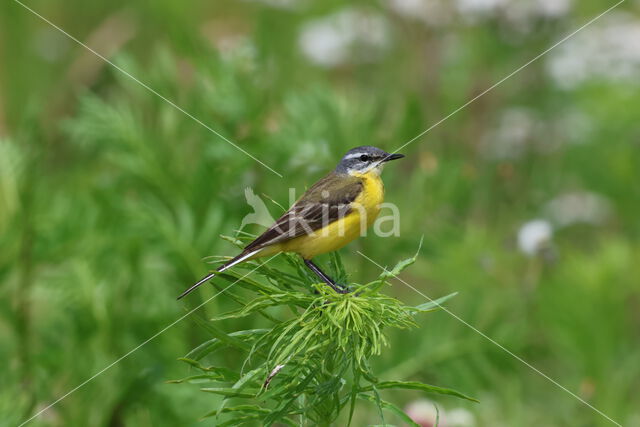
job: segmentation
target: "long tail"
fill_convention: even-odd
[[[213,272],[204,277],[186,290],[177,298],[178,300],[184,297],[196,289],[200,286],[208,281],[216,275],[248,259],[255,254],[261,250],[259,249],[247,252],[243,252],[226,263]]]

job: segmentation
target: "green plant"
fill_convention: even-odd
[[[348,409],[348,424],[352,420],[357,399],[373,403],[377,408],[383,425],[385,409],[410,425],[417,425],[399,407],[382,399],[378,391],[386,389],[409,389],[449,395],[474,400],[456,391],[413,381],[387,381],[376,378],[369,363],[370,358],[379,354],[388,343],[384,331],[388,328],[406,329],[417,326],[413,319],[415,315],[435,310],[454,294],[414,307],[380,293],[387,280],[415,261],[415,257],[401,262],[374,281],[364,285],[351,284],[353,292],[345,295],[337,293],[309,275],[297,257],[285,254],[287,262],[297,271],[297,275],[263,265],[256,269],[267,281],[258,281],[233,272],[225,272],[222,277],[249,291],[249,298],[234,291],[226,291],[241,307],[202,324],[214,337],[194,349],[183,359],[200,373],[175,382],[212,382],[201,390],[224,397],[218,407],[205,417],[216,417],[217,425],[239,425],[251,420],[259,421],[261,425],[271,425],[276,422],[300,426],[308,422],[314,425],[328,425],[338,417],[344,409]],[[263,315],[271,324],[269,328],[242,330],[226,333],[216,324],[222,320],[239,319],[253,315]],[[228,367],[208,366],[204,361],[209,355],[229,349],[238,350],[246,355],[243,363]],[[344,283],[346,276],[339,255],[332,254],[330,260],[333,274]]]

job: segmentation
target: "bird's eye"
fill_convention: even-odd
[[[367,155],[362,155],[358,158],[362,161],[365,162],[370,160],[370,157]]]

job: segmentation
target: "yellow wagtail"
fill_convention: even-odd
[[[311,261],[314,256],[339,249],[359,236],[373,223],[379,213],[384,194],[384,189],[380,174],[385,162],[405,157],[401,154],[390,154],[378,148],[370,146],[361,146],[349,150],[343,157],[335,169],[307,190],[298,201],[262,234],[246,246],[242,252],[202,279],[181,294],[178,299],[182,298],[216,275],[242,262],[260,257],[268,256],[283,252],[293,252],[299,254],[310,269],[337,292],[344,293],[349,291],[335,282]]]

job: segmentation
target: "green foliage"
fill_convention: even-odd
[[[351,285],[352,293],[340,294],[305,275],[294,281],[291,276],[277,269],[257,268],[271,284],[258,283],[240,276],[234,280],[235,285],[249,289],[254,297],[238,298],[239,308],[216,317],[211,322],[242,318],[276,312],[276,316],[269,315],[271,328],[247,330],[226,333],[216,326],[209,324],[204,325],[215,337],[196,348],[182,359],[201,373],[176,382],[213,383],[201,390],[225,397],[219,408],[208,413],[205,417],[216,417],[216,425],[240,425],[249,420],[258,420],[262,426],[280,423],[298,426],[297,419],[301,424],[328,425],[335,421],[345,408],[349,408],[349,424],[353,415],[357,399],[372,402],[382,415],[384,409],[412,425],[409,416],[396,406],[381,399],[380,391],[390,389],[408,389],[475,400],[455,391],[418,382],[377,380],[369,361],[388,348],[386,330],[416,328],[414,316],[436,309],[455,294],[415,307],[407,306],[398,300],[379,293],[389,275],[386,271],[376,280],[365,285]],[[246,355],[244,362],[225,368],[204,365],[200,362],[210,356],[231,349],[239,350]],[[344,271],[340,257],[334,254],[330,259],[335,272]],[[292,266],[300,271],[304,269],[303,263],[293,256],[285,255]],[[392,271],[396,275],[412,263],[412,259],[399,262]]]

